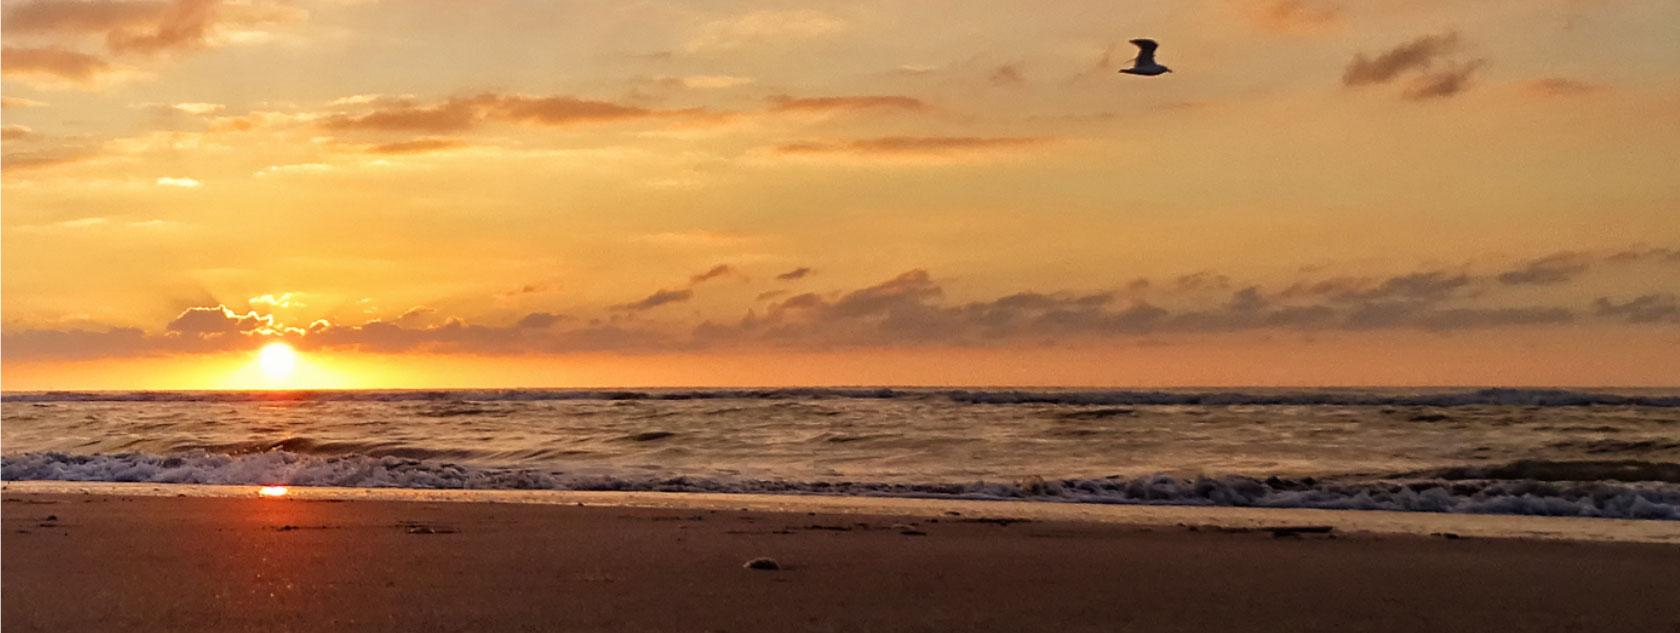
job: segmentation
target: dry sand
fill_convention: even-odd
[[[53,631],[971,631],[1680,631],[1680,548],[1671,545],[1331,534],[1278,538],[1269,532],[1044,522],[1004,523],[947,515],[934,518],[482,503],[19,494],[3,495],[2,623],[5,632]],[[743,562],[769,556],[782,570],[746,570]]]

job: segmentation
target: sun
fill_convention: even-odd
[[[258,354],[258,365],[263,374],[272,381],[282,381],[291,377],[297,366],[298,354],[291,345],[281,342],[271,342],[262,347]]]

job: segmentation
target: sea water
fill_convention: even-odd
[[[388,488],[726,492],[1020,500],[1062,502],[1388,510],[1680,520],[1680,390],[1390,389],[1236,390],[856,389],[753,389],[7,393],[0,401],[0,474],[4,479]]]

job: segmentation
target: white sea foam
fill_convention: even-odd
[[[135,454],[81,455],[47,452],[4,457],[0,477],[9,480],[103,481],[166,483],[470,489],[521,489],[759,493],[1030,500],[1057,502],[1379,510],[1680,520],[1680,484],[1656,481],[1553,481],[1482,479],[1338,480],[1292,479],[1227,476],[1182,477],[1163,474],[1090,479],[1030,480],[1017,482],[919,483],[766,480],[737,478],[568,473],[530,469],[480,467],[390,457],[302,455],[284,451],[234,455],[194,452],[173,456]]]

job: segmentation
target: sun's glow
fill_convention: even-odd
[[[285,486],[264,486],[258,489],[258,495],[266,497],[280,497],[285,496],[288,492],[288,488]]]
[[[258,364],[263,374],[269,379],[277,382],[284,381],[291,377],[297,366],[297,353],[290,345],[280,342],[273,342],[264,346],[258,353]]]

